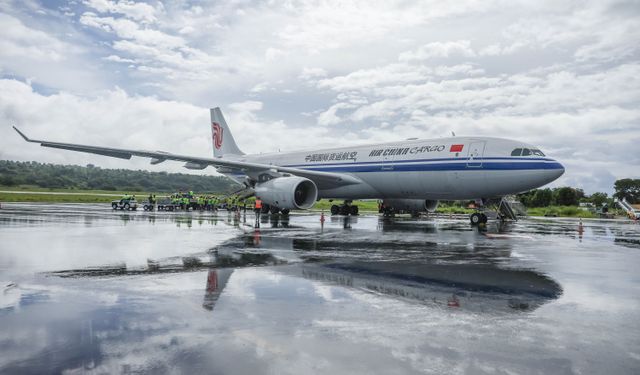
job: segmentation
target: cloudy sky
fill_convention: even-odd
[[[640,1],[519,1],[515,0],[403,1],[200,1],[145,2],[101,0],[69,1],[0,0],[0,159],[22,160],[156,170],[184,171],[177,162],[151,166],[145,158],[128,161],[42,148],[24,143],[10,128],[14,123],[32,137],[80,143],[160,150],[202,156],[211,155],[207,108],[220,105],[242,150],[251,153],[399,140],[411,137],[442,137],[450,134],[500,136],[533,143],[567,166],[567,172],[556,184],[583,187],[586,192],[611,191],[615,178],[640,177]]]

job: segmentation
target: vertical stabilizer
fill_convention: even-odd
[[[211,125],[212,133],[213,151],[214,157],[219,157],[231,155],[244,155],[244,153],[238,148],[227,124],[219,107],[211,108]]]

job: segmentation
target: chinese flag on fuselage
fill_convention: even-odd
[[[450,146],[450,152],[461,152],[463,149],[464,144],[455,144]]]

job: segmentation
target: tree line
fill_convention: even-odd
[[[154,172],[139,170],[113,169],[104,169],[89,164],[85,166],[48,164],[36,162],[23,162],[0,160],[0,186],[10,187],[25,186],[44,188],[87,189],[117,191],[141,191],[158,192],[191,191],[223,193],[237,190],[240,186],[225,176],[214,176],[194,175],[178,173]]]
[[[591,203],[597,207],[601,207],[604,203],[612,207],[614,203],[614,199],[625,199],[631,204],[640,203],[640,179],[620,179],[615,182],[614,187],[615,192],[611,198],[606,192],[597,192],[587,196],[582,189],[570,187],[565,187],[536,189],[517,195],[518,200],[528,207],[569,206],[576,206],[582,203]]]

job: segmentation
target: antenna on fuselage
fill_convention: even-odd
[[[454,131],[451,131],[452,136],[455,137],[456,136]]]

